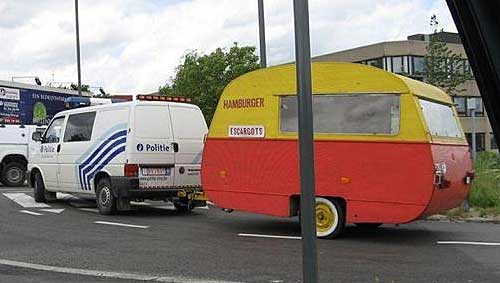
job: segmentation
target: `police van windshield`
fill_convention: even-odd
[[[432,136],[443,137],[462,138],[463,135],[458,124],[458,120],[451,106],[446,105],[437,103],[422,99],[419,100],[424,117],[426,123],[429,131]]]

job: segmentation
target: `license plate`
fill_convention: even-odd
[[[140,173],[141,171],[141,176],[170,176],[171,174],[171,169],[169,168],[141,168]]]

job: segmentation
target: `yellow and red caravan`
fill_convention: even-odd
[[[316,195],[327,202],[327,206],[317,201],[316,216],[318,236],[329,237],[338,235],[346,222],[376,226],[382,223],[406,223],[459,205],[468,196],[473,176],[470,151],[460,125],[450,96],[436,87],[373,67],[350,63],[312,63],[315,142]],[[202,182],[204,190],[212,201],[220,207],[284,217],[298,215],[300,194],[298,157],[295,65],[285,65],[250,72],[232,81],[224,90],[215,113],[204,148],[202,168]]]

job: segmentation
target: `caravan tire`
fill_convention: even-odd
[[[341,202],[336,199],[325,198],[321,197],[316,197],[316,207],[315,211],[316,217],[316,233],[318,238],[328,239],[332,239],[338,237],[342,232],[344,228],[345,224],[345,210]]]

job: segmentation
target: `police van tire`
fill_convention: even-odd
[[[37,172],[38,173],[35,173],[33,185],[34,193],[34,197],[35,201],[41,203],[45,203],[46,201],[46,192],[43,180],[41,174]]]
[[[193,209],[194,209],[194,205],[188,201],[176,201],[172,203],[174,204],[174,206],[178,212],[184,213],[188,213],[189,212]]]
[[[96,201],[98,209],[100,214],[105,215],[110,215],[116,213],[116,199],[112,192],[110,180],[107,178],[102,178],[97,182],[96,193]]]
[[[344,208],[342,204],[339,200],[320,197],[316,197],[316,207],[315,211],[316,223],[316,233],[318,238],[327,239],[332,239],[338,237],[342,232],[345,226],[345,212]]]
[[[3,166],[1,174],[2,183],[7,186],[12,187],[16,187],[24,185],[25,181],[25,177],[26,167],[21,163],[15,161],[7,163]]]

